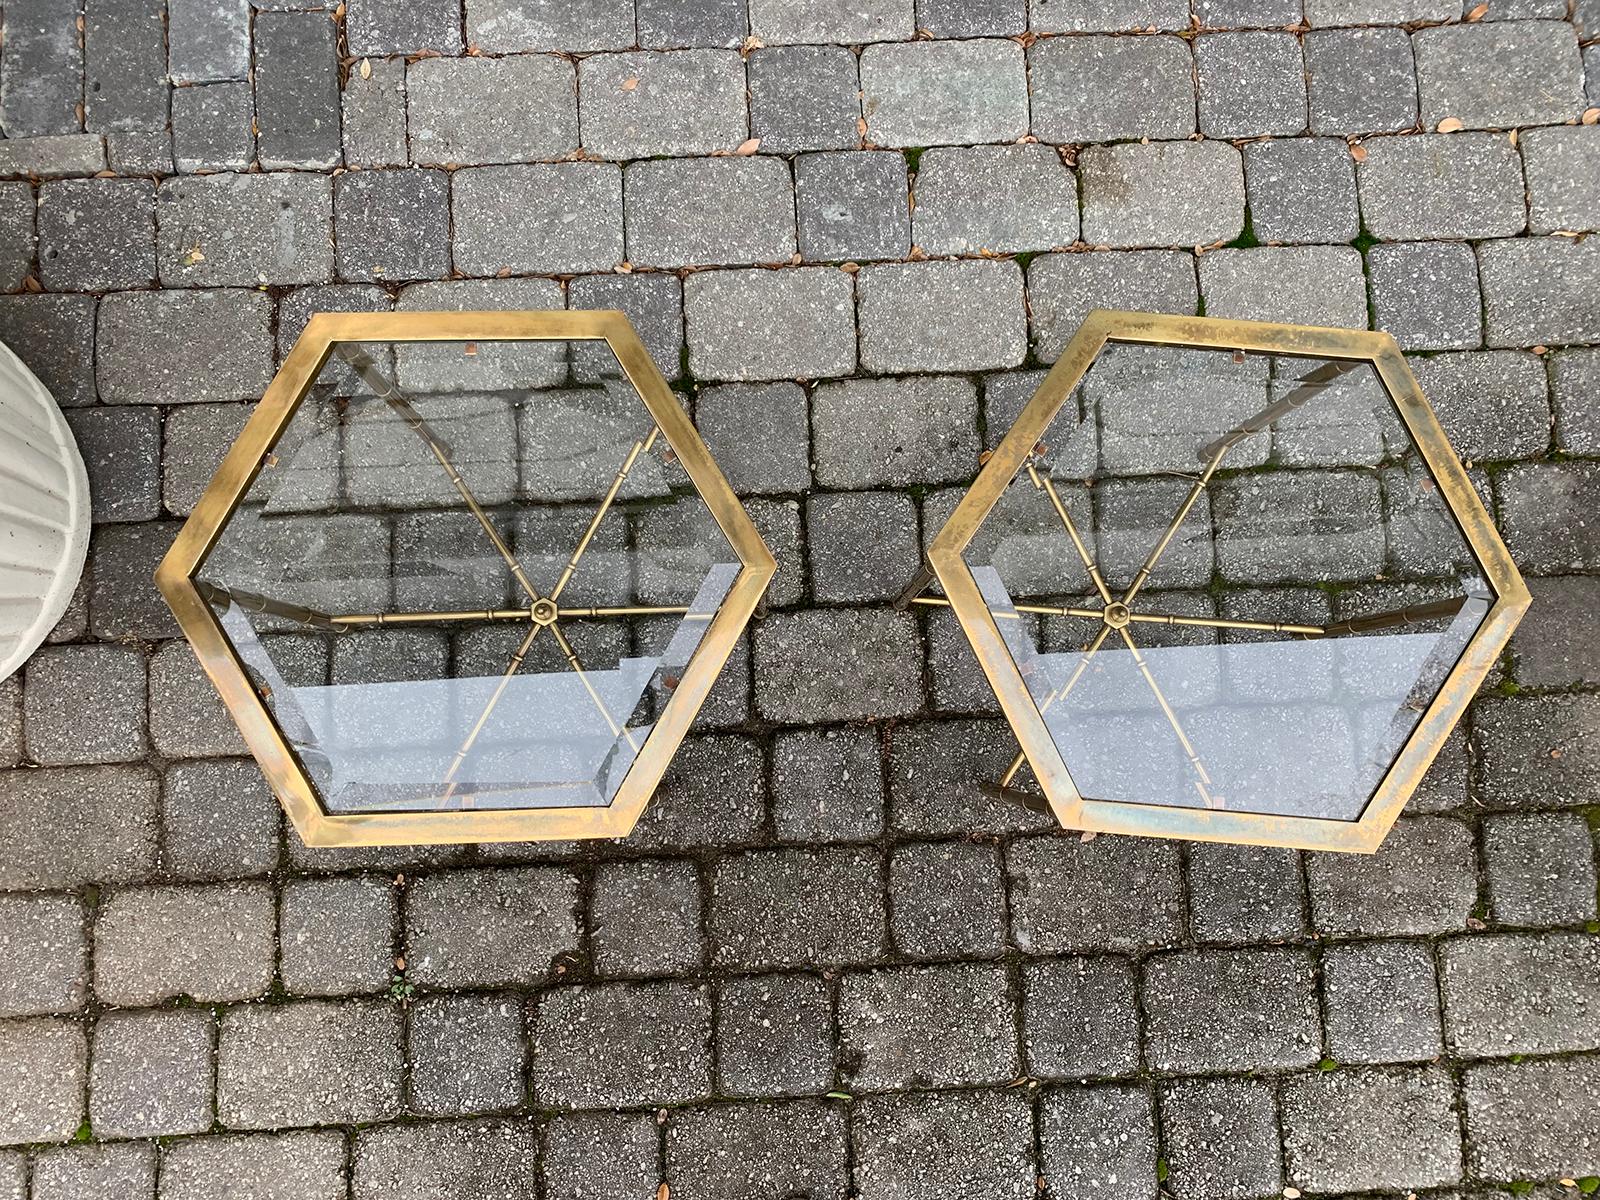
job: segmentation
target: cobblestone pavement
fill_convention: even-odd
[[[988,0],[465,0],[260,0],[6,0],[0,75],[0,331],[66,405],[96,488],[90,573],[52,642],[1,693],[0,794],[0,1145],[0,1198],[612,1200],[786,1198],[1172,1197],[1561,1195],[1600,1174],[1600,979],[1595,840],[1600,823],[1600,348],[1600,202],[1600,26],[1596,0],[1295,0]],[[308,852],[289,831],[149,582],[151,570],[311,310],[561,305],[628,310],[734,477],[783,561],[771,600],[639,832],[624,845]],[[1087,310],[1100,304],[1389,329],[1404,345],[1532,582],[1535,603],[1504,664],[1380,855],[1360,858],[1060,834],[975,792],[1013,746],[942,615],[900,616],[886,605],[993,437]]]

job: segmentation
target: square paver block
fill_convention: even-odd
[[[82,1007],[86,999],[87,967],[83,904],[76,896],[0,894],[0,1018],[73,1012]]]
[[[1033,135],[1047,143],[1080,143],[1149,137],[1155,139],[1187,137],[1197,131],[1192,57],[1187,41],[1173,36],[1136,37],[1085,36],[1042,39],[1028,50]]]
[[[884,944],[884,907],[882,870],[878,854],[868,849],[832,848],[825,849],[756,851],[723,860],[712,875],[708,931],[713,965],[763,969],[876,961]]]
[[[751,0],[749,7],[750,33],[767,44],[800,43],[824,43],[859,44],[883,40],[902,41],[911,37],[914,31],[914,9],[912,0]]]
[[[1496,238],[1518,234],[1526,225],[1524,184],[1516,149],[1506,137],[1486,133],[1456,134],[1372,139],[1357,172],[1363,218],[1371,234],[1385,240],[1432,238]]]
[[[602,864],[595,872],[589,906],[590,946],[598,973],[614,977],[688,974],[700,965],[703,955],[700,876],[695,862],[684,860],[647,860],[636,862]]]
[[[794,159],[799,250],[806,260],[835,261],[903,258],[909,253],[912,242],[906,159],[896,150],[803,154]]]
[[[254,287],[263,284],[297,284],[329,281],[333,273],[331,180],[313,173],[273,172],[256,174],[219,174],[168,179],[157,193],[158,263],[164,286]]]
[[[40,187],[37,213],[39,282],[52,291],[103,291],[146,286],[156,280],[155,246],[154,185],[143,179],[73,179],[43,182]]]
[[[1458,243],[1379,244],[1370,249],[1367,261],[1375,327],[1392,334],[1404,350],[1436,350],[1477,347],[1482,340],[1482,313],[1475,254],[1470,246]]]
[[[1186,951],[1146,960],[1141,989],[1146,1017],[1147,1059],[1155,1070],[1181,1073],[1225,1072],[1306,1067],[1317,1063],[1322,1052],[1312,963],[1308,955],[1293,949],[1254,948],[1233,950]]]
[[[1027,284],[1034,353],[1042,362],[1055,362],[1090,311],[1099,308],[1141,312],[1187,314],[1195,312],[1199,296],[1193,254],[1177,251],[1153,250],[1039,255],[1028,265]],[[1005,433],[991,424],[991,433]]]
[[[624,259],[622,170],[614,164],[587,162],[479,167],[453,172],[451,186],[454,261],[461,273],[486,276],[529,273],[560,274],[611,269]]]
[[[828,267],[779,270],[739,270],[694,273],[685,281],[684,294],[690,369],[698,378],[719,380],[815,379],[851,373],[856,363],[854,286],[850,274]]]
[[[737,50],[708,49],[596,55],[583,59],[578,69],[582,142],[589,154],[606,159],[628,159],[675,155],[699,155],[736,149],[748,136],[745,65]]]
[[[99,1137],[150,1137],[209,1131],[213,1120],[213,1018],[203,1008],[183,1010],[104,1013],[96,1023],[89,1083],[91,1124]]]
[[[550,978],[555,957],[577,950],[577,881],[567,873],[550,867],[515,870],[473,871],[434,875],[420,881],[409,891],[405,907],[407,976],[414,982],[448,987],[481,986],[541,981]]]
[[[868,265],[857,274],[862,367],[875,372],[970,371],[1020,366],[1028,350],[1022,272],[1013,261],[963,260]]]
[[[1172,844],[1103,836],[1088,842],[1051,836],[1017,840],[1007,850],[1013,942],[1024,952],[1037,955],[1095,951],[1126,952],[1170,943],[1178,938],[1182,895],[1176,849]],[[1136,880],[1137,888],[1112,886],[1115,879]]]
[[[271,983],[275,943],[274,901],[271,888],[262,882],[120,890],[103,899],[94,924],[94,992],[103,1003],[122,1005],[150,1005],[184,995],[199,1001],[245,1000],[263,994]]]
[[[1160,1114],[1163,1147],[1168,1166],[1167,1189],[1176,1200],[1238,1200],[1279,1195],[1283,1183],[1278,1108],[1270,1080],[1245,1079],[1179,1080],[1160,1089]]]
[[[1198,263],[1200,289],[1210,316],[1361,329],[1367,328],[1368,314],[1360,251],[1348,246],[1288,246],[1220,250],[1204,255]]]
[[[1527,179],[1530,204],[1529,230],[1533,233],[1592,231],[1600,227],[1600,126],[1581,126],[1527,130],[1519,142]]]
[[[807,1095],[825,1092],[834,1079],[835,1045],[830,987],[820,976],[806,973],[732,978],[719,989],[717,1016],[718,1080],[723,1092],[740,1096]]]
[[[1180,31],[1190,28],[1190,13],[1187,5],[1177,0],[1040,0],[1030,0],[1029,26],[1034,33],[1116,33],[1138,31]]]
[[[0,1023],[0,1146],[68,1140],[75,1134],[84,1118],[87,1048],[83,1025],[75,1019],[41,1017]]]
[[[1525,125],[1559,124],[1577,117],[1584,108],[1583,70],[1574,29],[1563,21],[1502,21],[1423,29],[1414,35],[1422,124],[1430,129],[1452,116],[1469,128],[1512,128]]]
[[[810,436],[807,397],[797,384],[780,382],[768,384],[728,384],[704,389],[696,399],[695,423],[717,463],[737,493],[744,494],[805,492],[811,485]]]
[[[1542,813],[1538,814],[1503,814],[1487,820],[1484,827],[1491,913],[1497,924],[1539,927],[1580,924],[1596,918],[1596,873],[1593,837],[1579,814]]]
[[[1287,1176],[1291,1184],[1313,1193],[1355,1192],[1377,1187],[1425,1188],[1456,1183],[1461,1175],[1461,1135],[1454,1084],[1447,1070],[1437,1067],[1394,1070],[1340,1070],[1297,1077],[1286,1085],[1282,1098]]]
[[[966,963],[931,967],[905,967],[846,975],[839,993],[840,1054],[844,1081],[851,1090],[862,1091],[1002,1082],[1014,1077],[1019,1067],[1015,1017],[1007,994],[1004,968],[998,965]]]
[[[571,63],[552,55],[520,55],[505,57],[422,58],[408,65],[405,82],[411,160],[416,163],[464,165],[529,161],[558,158],[577,148],[579,141],[576,74]]]
[[[1226,138],[1267,135],[1291,135],[1304,132],[1307,122],[1306,71],[1298,37],[1286,32],[1241,32],[1203,35],[1195,39],[1195,58],[1198,83],[1200,130],[1209,137]]]
[[[44,765],[70,765],[130,761],[143,757],[148,747],[145,706],[147,665],[143,653],[133,647],[110,645],[44,647],[28,662],[23,695],[23,732],[29,758]]]
[[[1016,42],[1003,39],[978,39],[963,41],[924,41],[868,46],[860,58],[863,113],[867,123],[867,140],[882,146],[899,147],[1014,141],[1028,132],[1028,98],[1024,51]]]
[[[1346,143],[1337,139],[1289,139],[1254,141],[1244,147],[1246,187],[1253,233],[1260,241],[1272,243],[1337,243],[1354,241],[1360,231],[1355,166]]]
[[[1110,1194],[1156,1195],[1158,1171],[1154,1107],[1149,1091],[1131,1087],[1072,1088],[1047,1093],[1040,1108],[1040,1140],[1044,1176],[1066,1195],[1092,1196]]]
[[[1358,1064],[1431,1060],[1440,1054],[1442,1033],[1438,988],[1432,953],[1425,943],[1414,941],[1373,941],[1330,947],[1323,955],[1323,985],[1328,1055],[1341,1064]]]
[[[530,6],[517,0],[467,0],[465,7],[465,26],[468,43],[490,53],[526,51],[587,51],[624,49],[633,45],[637,34],[631,0],[571,0],[563,4]]]
[[[1411,128],[1417,121],[1417,88],[1411,40],[1403,30],[1392,28],[1364,28],[1343,30],[1312,30],[1303,39],[1309,110],[1309,123],[1312,133],[1342,135],[1398,131]]]
[[[1024,968],[1024,1045],[1029,1073],[1040,1077],[1073,1079],[1114,1077],[1132,1074],[1138,1069],[1140,1036],[1133,969],[1126,959],[1110,956],[1054,959],[1030,964]]]
[[[1078,203],[1074,176],[1051,147],[1039,145],[934,148],[920,156],[916,177],[912,240],[928,254],[985,254],[1046,249],[1070,245],[1078,236]]]
[[[1035,1162],[1032,1111],[1027,1098],[1016,1090],[967,1092],[926,1092],[864,1099],[851,1105],[856,1190],[863,1200],[934,1200],[939,1197],[1000,1198],[1019,1200],[1037,1192],[1038,1167]]]
[[[753,50],[747,60],[750,95],[750,132],[764,153],[785,154],[796,152],[855,148],[860,143],[861,108],[856,56],[844,46],[777,46]]]
[[[1480,279],[1485,303],[1485,342],[1491,347],[1559,345],[1600,341],[1600,242],[1549,237],[1501,239],[1482,243],[1479,254]]]
[[[561,1108],[588,1108],[669,1104],[705,1098],[711,1093],[711,1002],[708,988],[679,982],[562,988],[547,992],[539,1000],[532,1030],[533,1061],[530,1073],[536,1095],[543,1105]]]
[[[814,393],[812,415],[817,483],[829,488],[898,487],[964,480],[975,470],[978,451],[976,388],[963,378],[854,380],[820,386]]]
[[[413,1105],[422,1113],[433,1116],[457,1116],[514,1109],[523,1101],[522,1075],[525,1053],[523,1042],[524,1007],[516,995],[502,994],[429,995],[414,1006],[409,1017],[408,1041],[411,1059],[410,1090]]]
[[[1326,933],[1382,935],[1424,935],[1464,929],[1477,898],[1476,855],[1470,831],[1457,820],[1422,816],[1398,821],[1381,849],[1370,857],[1313,853],[1306,860],[1315,925]]]
[[[1478,1066],[1465,1072],[1461,1091],[1466,1114],[1467,1166],[1475,1177],[1502,1180],[1567,1177],[1568,1171],[1600,1172],[1600,1157],[1593,1150],[1600,1121],[1593,1098],[1600,1090],[1600,1069],[1593,1055],[1562,1060]],[[1580,1155],[1573,1150],[1579,1146],[1589,1147]]]
[[[384,877],[330,877],[289,881],[281,891],[279,919],[280,973],[285,989],[295,995],[335,995],[378,991],[388,985],[396,970],[395,953],[398,899],[392,879]]]
[[[787,262],[795,253],[794,196],[787,164],[771,156],[652,160],[629,165],[626,175],[627,258],[637,266],[732,265]]]
[[[871,840],[882,832],[884,799],[882,749],[873,730],[798,730],[779,734],[773,745],[772,780],[775,834],[784,842]]]
[[[1083,240],[1100,247],[1191,246],[1232,240],[1242,232],[1245,212],[1244,174],[1239,150],[1218,141],[1175,141],[1088,147],[1079,154],[1078,168],[1083,205]]]

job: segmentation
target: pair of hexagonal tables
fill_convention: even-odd
[[[626,319],[618,312],[317,314],[307,326],[157,573],[157,582],[303,840],[322,846],[622,837],[637,821],[775,572],[774,558]],[[985,788],[1077,829],[1355,851],[1376,849],[1502,648],[1529,601],[1522,580],[1393,341],[1383,334],[1103,310],[1090,315],[958,499],[899,604],[951,609],[1021,747],[1013,764]],[[1003,396],[991,392],[988,421],[1005,422]]]

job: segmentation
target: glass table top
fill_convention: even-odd
[[[604,339],[536,341],[338,343],[198,574],[196,583],[330,814],[609,805],[742,566]]]
[[[1370,363],[1114,343],[1097,357],[963,553],[985,606],[1081,796],[1095,800],[1355,821],[1494,603],[1483,573]]]

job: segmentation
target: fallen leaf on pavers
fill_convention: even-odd
[[[629,77],[620,83],[620,89],[626,92],[635,90],[638,86],[640,81],[638,77]]]
[[[1367,152],[1364,146],[1359,143],[1352,143],[1350,146],[1350,154],[1353,160],[1359,163],[1365,161],[1367,157]]]
[[[1467,22],[1477,22],[1482,20],[1489,10],[1489,3],[1480,3],[1472,8],[1465,16],[1464,20]]]
[[[363,58],[358,68],[361,79],[370,79],[372,72],[371,64],[369,59]]]
[[[656,1194],[656,1200],[670,1200],[670,1188],[667,1182],[662,1182],[660,1185]]]
[[[1583,112],[1580,119],[1582,124],[1591,126],[1600,123],[1600,107],[1591,107]]]
[[[744,141],[735,149],[733,153],[738,156],[747,156],[755,154],[758,150],[761,144],[761,138],[757,137],[753,137]]]
[[[1447,117],[1440,121],[1436,127],[1436,132],[1441,133],[1450,133],[1462,130],[1464,126],[1462,119],[1455,117]]]

